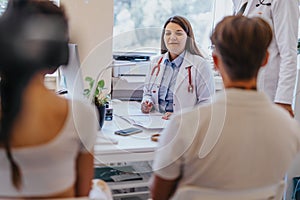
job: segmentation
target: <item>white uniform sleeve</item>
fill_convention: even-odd
[[[157,83],[157,81],[153,81],[156,79],[154,78],[157,78],[155,74],[152,76],[151,77],[152,70],[157,64],[161,56],[158,56],[150,60],[149,68],[148,72],[146,76],[144,87],[143,99],[142,102],[148,101],[152,103],[156,102],[155,101],[153,98],[153,96],[151,91],[153,86],[154,88]],[[155,84],[152,83],[155,82]],[[157,72],[156,70],[155,72]]]
[[[287,1],[283,0],[273,0],[271,10],[272,8],[272,13],[274,29],[274,34],[275,38],[279,51],[281,59],[279,76],[278,85],[275,97],[275,102],[283,103],[287,103],[291,104],[295,85],[297,64],[297,48],[296,50],[297,43],[299,11],[298,5],[298,1],[294,0]],[[288,96],[291,99],[287,99]]]
[[[205,61],[203,61],[200,66],[199,71],[196,72],[197,78],[196,76],[197,89],[196,94],[197,92],[197,104],[210,103],[211,101],[211,99],[215,92],[215,88],[214,79],[210,65]]]
[[[142,102],[143,102],[147,101],[153,103],[152,98],[152,94],[150,90],[151,85],[150,81],[151,77],[151,73],[153,66],[152,66],[154,62],[155,61],[151,60],[149,66],[147,74],[145,80],[143,91],[143,97]]]

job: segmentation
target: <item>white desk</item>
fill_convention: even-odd
[[[119,144],[113,144],[108,142],[104,143],[101,142],[101,138],[98,138],[94,149],[95,159],[95,164],[126,162],[142,161],[146,161],[153,160],[155,150],[157,146],[157,142],[151,141],[151,136],[153,133],[157,133],[162,130],[149,130],[141,128],[144,132],[133,135],[127,136],[123,136],[115,135],[114,132],[116,130],[131,127],[129,123],[122,119],[116,116],[116,114],[119,115],[132,114],[132,112],[135,112],[140,109],[140,103],[136,102],[113,102],[112,104],[114,117],[112,121],[105,121],[103,127],[101,131],[103,135],[117,140]]]
[[[104,135],[118,140],[118,144],[107,143],[105,144],[101,143],[99,138],[99,143],[95,145],[95,164],[105,163],[109,163],[139,161],[146,161],[153,160],[154,156],[154,152],[157,146],[157,142],[152,142],[150,138],[153,133],[157,133],[162,130],[151,130],[143,129],[143,132],[135,135],[127,136],[119,136],[114,134],[114,131],[117,130],[127,128],[132,126],[129,123],[122,119],[114,115],[112,121],[105,121],[102,130],[101,130]],[[113,113],[118,115],[135,114],[134,112],[140,109],[140,103],[131,101],[117,102],[116,101],[112,103]],[[214,75],[216,91],[223,89],[223,82],[221,76]],[[118,83],[122,90],[129,85],[122,82],[118,78],[113,81],[119,80]]]
[[[132,99],[142,99],[143,92],[143,88],[145,81],[145,76],[123,76],[119,77],[112,77],[112,94],[113,98],[123,99],[127,100]],[[222,77],[216,72],[214,72],[214,74],[215,90],[218,91],[223,89],[223,84]]]
[[[113,144],[108,142],[103,143],[103,138],[98,138],[95,145],[94,150],[95,166],[99,165],[115,163],[119,163],[128,162],[151,161],[154,157],[154,152],[157,146],[157,142],[154,142],[150,140],[152,134],[162,130],[150,130],[144,129],[140,127],[144,132],[128,136],[123,136],[115,135],[113,131],[130,127],[132,126],[128,122],[115,115],[124,115],[133,114],[132,112],[140,111],[140,103],[136,102],[112,102],[113,112],[114,116],[112,121],[105,121],[100,134],[117,140],[119,142],[117,144]],[[138,195],[149,197],[149,190],[141,189],[149,186],[149,183],[148,183],[152,169],[147,165],[145,165],[149,167],[140,168],[136,169],[140,174],[143,178],[143,180],[119,182],[109,182],[108,185],[112,191],[117,190],[124,190],[128,192],[122,193],[113,193],[113,197],[132,197]],[[137,190],[132,191],[127,188],[138,188],[141,190]]]

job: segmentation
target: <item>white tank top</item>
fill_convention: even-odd
[[[92,108],[79,102],[69,102],[69,113],[65,125],[59,134],[53,139],[46,144],[29,147],[12,149],[13,156],[20,168],[22,173],[22,187],[20,191],[16,190],[13,185],[11,180],[10,167],[9,162],[6,156],[4,149],[0,148],[0,196],[7,197],[46,196],[62,192],[69,188],[75,183],[76,175],[76,158],[78,153],[90,151],[93,147],[98,128],[95,112]]]

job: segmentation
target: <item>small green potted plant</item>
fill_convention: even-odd
[[[101,128],[102,128],[104,121],[105,115],[105,111],[106,105],[108,102],[110,98],[110,96],[104,92],[105,86],[105,81],[102,79],[97,82],[96,89],[93,95],[93,102],[96,106],[98,110],[99,114],[99,124]],[[87,81],[89,85],[89,88],[85,89],[84,90],[84,95],[89,98],[91,94],[91,91],[95,82],[95,81],[91,76],[90,78],[89,76],[85,78],[85,81]]]

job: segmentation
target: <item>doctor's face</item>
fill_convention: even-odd
[[[174,58],[181,54],[185,49],[187,39],[187,35],[185,31],[181,28],[181,26],[175,23],[171,22],[165,27],[164,40],[165,44],[171,56]]]

